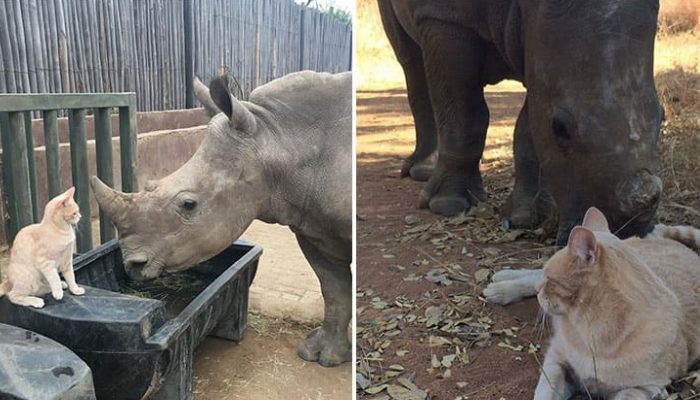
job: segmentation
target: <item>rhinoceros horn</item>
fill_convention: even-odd
[[[118,226],[125,216],[128,205],[132,198],[133,194],[128,194],[117,191],[104,184],[100,179],[95,176],[93,176],[90,181],[95,197],[100,208],[111,221]]]

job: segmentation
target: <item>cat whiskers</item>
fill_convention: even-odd
[[[644,214],[644,212],[640,212],[638,213],[632,217],[619,228],[612,234],[616,235],[627,226],[635,220]]]
[[[546,312],[545,312],[540,305],[538,312],[537,320],[535,326],[535,339],[537,344],[541,345],[545,336],[545,333],[548,332],[549,328],[547,325],[548,320]]]

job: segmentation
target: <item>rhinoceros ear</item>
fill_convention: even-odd
[[[221,111],[216,105],[211,98],[209,90],[196,76],[193,81],[193,85],[195,97],[201,102],[210,118],[217,114],[221,112]]]
[[[228,78],[223,75],[212,80],[210,86],[211,98],[216,106],[224,113],[228,116],[232,126],[236,129],[248,133],[253,133],[256,128],[256,123],[255,118],[251,112],[240,102],[235,97],[230,94],[228,87]]]

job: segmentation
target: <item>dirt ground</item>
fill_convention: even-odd
[[[524,90],[520,84],[508,81],[488,88],[486,97],[491,113],[486,148],[481,166],[489,199],[466,216],[445,219],[415,208],[422,183],[398,178],[402,161],[413,149],[414,129],[400,69],[387,49],[376,22],[363,26],[363,8],[358,8],[358,35],[371,35],[376,39],[358,53],[357,138],[357,271],[357,377],[358,397],[370,399],[532,399],[549,333],[542,321],[536,301],[532,298],[506,307],[489,305],[479,296],[492,273],[503,268],[539,268],[553,252],[552,242],[541,230],[506,232],[500,229],[498,210],[512,188],[512,138],[513,126],[524,97]],[[669,186],[659,213],[662,221],[698,225],[697,153],[684,151],[690,145],[698,146],[696,137],[700,123],[699,103],[678,112],[672,110],[675,105],[700,94],[700,85],[688,87],[689,79],[696,79],[700,56],[700,38],[691,34],[657,43],[657,73],[685,67],[685,72],[656,78],[669,118],[664,140],[664,178]],[[679,160],[685,156],[689,157],[680,169]],[[674,149],[687,155],[672,154]]]
[[[249,317],[249,325],[243,341],[237,344],[214,338],[207,338],[195,351],[195,399],[211,400],[243,399],[258,400],[293,399],[308,400],[347,400],[351,398],[352,375],[352,364],[347,363],[335,368],[324,368],[315,363],[305,362],[296,355],[297,346],[312,328],[320,325],[323,315],[323,300],[321,296],[318,280],[298,247],[294,236],[288,228],[255,221],[241,238],[263,246],[263,252],[255,279],[251,287],[249,308],[254,311]]]
[[[311,327],[286,320],[273,319],[255,314],[250,314],[249,327],[242,342],[238,345],[221,339],[208,338],[196,349],[194,369],[195,375],[194,395],[197,400],[220,400],[235,399],[258,400],[283,399],[316,400],[339,400],[350,399],[351,375],[352,364],[347,363],[335,368],[324,368],[315,363],[305,362],[296,356],[296,348]]]
[[[512,82],[490,89],[487,98],[491,112],[491,125],[484,162],[485,183],[491,198],[470,221],[444,220],[415,207],[421,184],[407,179],[399,179],[400,155],[407,154],[413,143],[412,120],[403,88],[365,90],[358,92],[358,159],[357,192],[358,226],[357,233],[358,273],[358,370],[368,372],[378,383],[401,371],[406,376],[415,375],[415,385],[438,399],[468,398],[473,399],[522,399],[531,394],[538,372],[536,355],[527,352],[530,343],[539,343],[535,329],[538,312],[536,301],[529,300],[507,308],[487,306],[478,296],[486,281],[477,282],[475,275],[488,262],[502,260],[501,265],[516,267],[528,264],[550,251],[549,245],[530,239],[503,243],[505,234],[498,229],[496,208],[510,188],[512,162],[510,156],[512,128],[525,92]],[[425,317],[437,312],[440,326],[455,325],[457,329],[436,329],[436,325],[429,327]],[[450,363],[450,355],[457,354],[458,348],[469,357],[462,359],[459,355]],[[447,279],[435,284],[430,277],[444,275]],[[440,363],[431,366],[434,357]],[[498,347],[499,342],[511,347]]]

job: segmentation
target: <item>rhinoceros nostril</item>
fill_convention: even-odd
[[[144,255],[134,255],[136,256],[127,257],[124,261],[125,268],[127,271],[134,270],[138,270],[142,269],[146,266],[148,262],[148,258]]]
[[[146,266],[147,262],[145,261],[141,262],[137,262],[127,261],[126,263],[127,269],[141,269]]]

